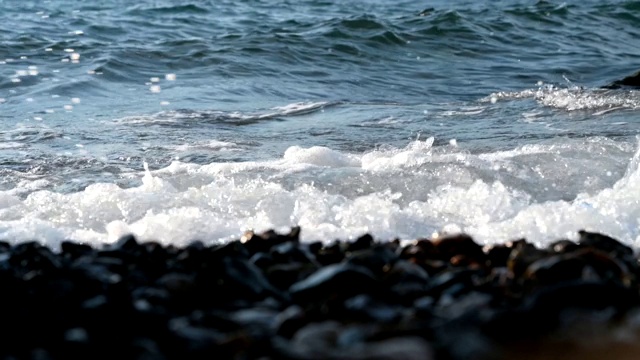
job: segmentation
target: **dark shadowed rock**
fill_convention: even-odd
[[[289,290],[294,300],[299,302],[318,301],[328,297],[339,297],[344,298],[358,294],[371,292],[379,290],[379,284],[372,272],[364,267],[343,263],[326,266],[318,270],[305,279],[292,285]]]
[[[301,229],[298,227],[293,227],[288,234],[280,234],[272,230],[269,230],[261,234],[257,234],[252,231],[246,232],[241,239],[240,242],[244,244],[247,250],[252,254],[259,252],[268,252],[273,246],[288,242],[298,243]]]
[[[581,230],[579,233],[579,240],[578,242],[580,245],[593,247],[602,251],[609,253],[614,256],[629,256],[633,254],[633,250],[629,247],[623,244],[617,240],[603,234]]]
[[[184,247],[148,242],[140,243],[132,236],[125,236],[113,244],[99,249],[67,241],[61,243],[59,254],[33,241],[20,244],[0,243],[0,309],[5,310],[2,317],[0,358],[86,359],[95,358],[160,359],[332,359],[371,360],[392,359],[505,360],[523,356],[527,359],[543,359],[546,354],[565,359],[577,353],[588,357],[596,341],[606,347],[622,343],[635,344],[638,338],[637,315],[640,311],[640,267],[632,248],[606,235],[581,230],[578,243],[560,239],[541,250],[524,239],[481,248],[470,236],[462,235],[432,240],[421,239],[410,243],[377,241],[367,234],[352,242],[300,243],[298,227],[287,233],[245,234],[244,240],[209,246],[197,241]],[[620,360],[616,352],[596,351],[597,355]],[[633,355],[639,347],[620,347]]]
[[[640,72],[636,73],[619,80],[614,81],[602,87],[604,88],[611,89],[629,88],[634,89],[640,89]]]
[[[457,257],[456,262],[461,263],[461,265],[468,265],[472,263],[484,263],[485,255],[481,246],[474,241],[470,236],[462,234],[455,236],[447,236],[433,240],[433,243],[438,254],[441,260],[450,261]]]

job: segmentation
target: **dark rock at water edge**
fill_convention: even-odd
[[[640,71],[636,73],[619,80],[614,81],[602,87],[604,88],[611,89],[640,89]]]
[[[466,234],[413,241],[377,241],[368,234],[350,242],[300,243],[298,227],[287,234],[248,232],[239,240],[216,246],[195,242],[183,248],[139,241],[131,235],[100,249],[68,241],[61,244],[59,253],[35,242],[16,244],[0,243],[0,309],[5,310],[2,319],[0,357],[10,359],[72,359],[76,358],[185,359],[496,359],[596,358],[625,359],[640,355],[638,320],[640,316],[640,291],[638,257],[631,248],[606,235],[582,231],[578,242],[560,239],[546,248],[538,248],[523,239],[483,247]]]

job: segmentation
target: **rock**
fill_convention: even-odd
[[[440,259],[444,261],[452,261],[453,258],[456,258],[456,262],[463,266],[473,263],[484,263],[485,257],[482,247],[478,244],[468,235],[461,234],[456,236],[448,236],[433,240],[433,243]]]
[[[284,295],[271,285],[260,269],[248,261],[239,259],[232,257],[228,257],[223,259],[224,272],[221,279],[222,283],[226,285],[223,291],[230,292],[224,295],[232,299],[235,297],[244,298],[251,300],[259,300],[269,296],[274,296],[282,299]]]
[[[636,89],[640,88],[640,72],[636,73],[619,80],[614,81],[602,87],[604,88],[609,89],[614,89],[627,88]]]
[[[362,294],[345,300],[344,305],[345,313],[343,319],[347,319],[351,318],[361,321],[371,321],[379,323],[390,323],[398,320],[402,314],[401,308],[397,306],[392,306],[384,303],[384,302],[377,300],[366,294]]]
[[[356,251],[348,254],[346,260],[347,263],[367,268],[370,271],[378,278],[383,275],[383,274],[398,258],[394,251],[385,246],[374,246],[374,247]]]
[[[519,279],[526,270],[530,264],[547,256],[550,254],[548,251],[536,248],[534,245],[524,242],[519,242],[514,244],[508,260],[507,261],[507,266],[514,279]]]
[[[369,342],[346,350],[341,353],[337,354],[336,359],[363,360],[426,360],[435,359],[434,353],[430,345],[422,338],[415,336],[409,337],[401,337],[388,339],[376,342]]]
[[[378,291],[379,287],[379,283],[371,271],[364,267],[346,263],[340,263],[326,266],[318,270],[306,278],[292,285],[289,290],[295,302],[321,302],[324,298],[335,297],[344,298],[363,293],[368,293]]]
[[[351,252],[368,249],[373,246],[374,242],[373,238],[370,234],[366,234],[359,237],[359,238],[354,241],[347,244],[347,252]]]
[[[589,232],[582,230],[579,233],[579,244],[585,246],[590,246],[615,256],[624,257],[633,255],[633,249],[610,237],[599,233]]]
[[[640,266],[632,248],[604,234],[581,231],[578,243],[560,239],[541,250],[524,239],[482,247],[466,234],[431,240],[421,239],[409,243],[376,241],[368,234],[353,242],[299,243],[299,229],[294,229],[287,235],[271,231],[245,236],[245,240],[210,246],[196,240],[184,248],[152,242],[140,243],[131,235],[100,249],[67,241],[61,243],[59,254],[34,241],[15,245],[0,242],[0,306],[4,311],[0,358],[69,358],[120,357],[140,359],[354,359],[508,359],[516,356],[589,354],[595,339],[610,347],[624,334],[632,345],[638,340],[636,313],[640,313]],[[630,329],[610,330],[625,323]],[[622,347],[634,355],[634,347]],[[566,345],[567,353],[557,350]]]
[[[491,268],[506,267],[513,248],[504,244],[494,244],[483,247],[483,251],[486,256],[486,265]]]
[[[288,242],[298,243],[301,229],[298,227],[293,227],[288,234],[279,234],[272,230],[267,231],[261,234],[256,234],[251,231],[246,232],[241,239],[240,242],[244,244],[248,251],[252,254],[259,252],[268,252],[273,246]]]
[[[276,316],[274,326],[276,330],[276,335],[289,339],[301,328],[308,323],[308,319],[302,307],[295,305],[291,305]]]

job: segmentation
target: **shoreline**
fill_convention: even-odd
[[[57,252],[35,242],[12,245],[0,241],[0,276],[4,294],[0,299],[0,307],[6,311],[2,333],[6,345],[0,349],[2,357],[52,359],[125,357],[138,359],[211,358],[252,359],[509,359],[543,359],[561,357],[565,359],[630,359],[640,354],[640,346],[636,342],[640,333],[640,265],[633,249],[603,234],[581,231],[579,241],[559,240],[542,249],[522,240],[482,247],[466,234],[430,239],[381,242],[366,234],[353,241],[300,243],[298,227],[287,233],[247,233],[240,239],[221,245],[207,246],[198,241],[182,247],[139,241],[130,235],[100,249],[72,242],[63,242]]]

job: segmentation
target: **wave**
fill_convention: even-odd
[[[189,126],[194,123],[223,123],[237,125],[249,125],[265,121],[308,114],[323,110],[328,107],[339,105],[341,103],[335,102],[299,102],[277,107],[254,113],[248,113],[236,111],[226,111],[204,110],[200,111],[190,110],[183,110],[165,111],[151,115],[132,116],[116,119],[112,122],[124,124],[156,124],[172,126]]]
[[[566,88],[563,88],[552,85],[543,85],[536,89],[529,89],[521,91],[511,92],[500,92],[494,93],[487,97],[482,99],[483,102],[495,102],[499,100],[534,99],[541,104],[545,106],[570,111],[592,111],[594,115],[602,115],[611,111],[626,110],[635,110],[640,109],[640,91],[626,91],[599,89],[589,89],[575,86]]]
[[[430,235],[435,232],[467,232],[483,242],[526,237],[541,244],[562,237],[570,237],[579,229],[596,230],[607,233],[633,245],[640,240],[639,173],[637,144],[614,142],[605,138],[573,139],[515,148],[511,151],[472,154],[453,142],[444,146],[434,146],[434,138],[414,142],[403,148],[387,148],[361,154],[347,153],[323,147],[290,147],[281,158],[265,161],[223,162],[204,165],[175,162],[165,168],[126,175],[139,185],[124,188],[113,183],[94,183],[77,192],[60,193],[34,188],[24,198],[15,190],[0,191],[0,238],[14,242],[37,239],[53,246],[65,239],[94,243],[110,242],[127,233],[134,233],[142,239],[181,244],[197,239],[207,242],[224,241],[249,228],[257,230],[302,225],[304,241],[354,237],[368,231],[381,239],[398,237],[408,239]],[[34,183],[25,180],[21,187],[26,189]]]

